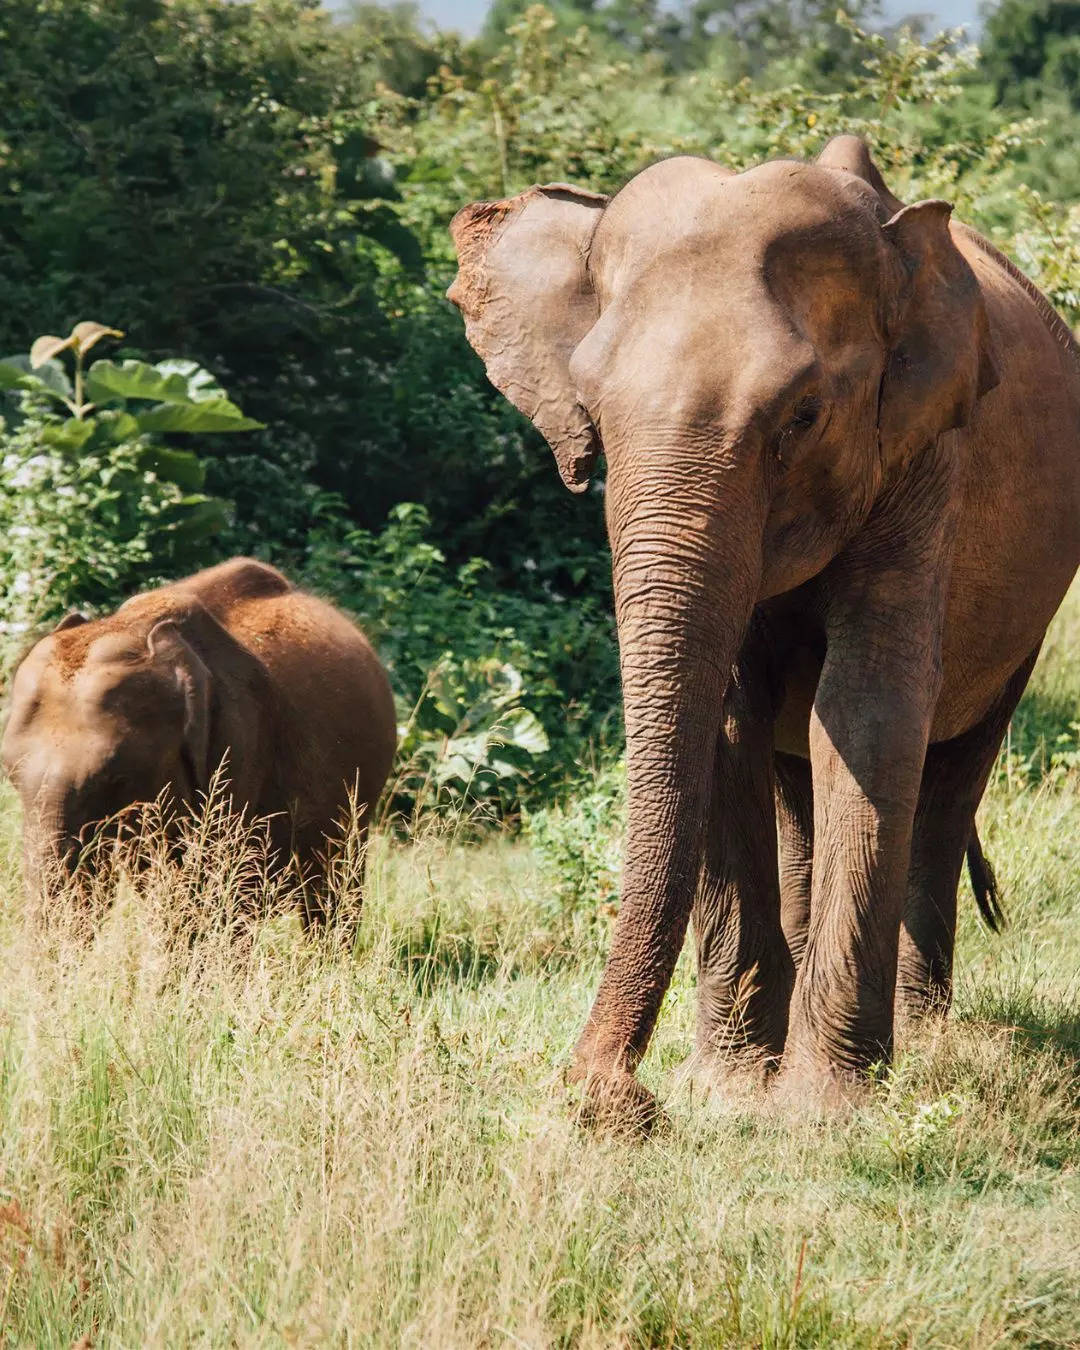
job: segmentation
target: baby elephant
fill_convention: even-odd
[[[2,752],[3,764],[22,798],[27,875],[35,875],[37,860],[48,857],[72,870],[90,828],[134,803],[153,801],[167,787],[175,803],[195,805],[224,757],[233,804],[255,817],[267,816],[278,867],[294,865],[304,888],[304,927],[326,923],[326,863],[354,791],[362,833],[390,770],[396,742],[395,711],[387,675],[364,635],[333,607],[296,589],[275,569],[250,559],[235,559],[176,583],[131,598],[115,614],[93,621],[73,613],[29,652],[16,672]]]

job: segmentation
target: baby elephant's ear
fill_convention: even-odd
[[[89,622],[88,618],[79,611],[71,611],[55,627],[54,632],[61,632],[76,627],[81,626]]]
[[[599,317],[586,263],[592,236],[608,198],[561,184],[534,187],[507,201],[475,203],[458,212],[450,227],[458,254],[459,273],[447,296],[463,313],[468,340],[484,361],[490,381],[535,424],[553,448],[562,480],[571,491],[583,492],[600,448],[598,435],[569,378],[569,357]]]
[[[154,624],[147,637],[147,646],[152,660],[157,664],[169,667],[184,700],[184,748],[195,789],[208,789],[211,772],[209,749],[209,725],[210,671],[183,633],[177,620],[165,617]]]

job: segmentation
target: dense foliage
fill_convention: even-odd
[[[697,152],[740,166],[773,154],[814,155],[838,131],[864,133],[897,194],[946,196],[1037,279],[1072,323],[1080,317],[1080,123],[1075,0],[1006,0],[987,22],[984,54],[952,35],[873,31],[873,5],[846,14],[814,0],[773,5],[717,0],[668,7],[649,0],[568,0],[551,8],[497,0],[480,40],[424,34],[411,10],[359,4],[335,18],[308,0],[0,0],[0,354],[24,352],[38,332],[65,333],[88,313],[128,334],[121,358],[156,363],[183,357],[214,372],[252,421],[227,439],[205,430],[180,441],[159,428],[156,453],[187,453],[196,468],[186,481],[147,477],[144,448],[101,413],[63,480],[36,453],[55,435],[60,411],[24,389],[5,397],[0,517],[23,553],[7,564],[8,624],[50,617],[71,604],[107,606],[144,581],[242,550],[271,558],[338,599],[364,619],[392,665],[407,735],[399,802],[486,800],[503,813],[543,799],[580,765],[618,752],[618,690],[599,481],[583,501],[563,492],[539,437],[488,384],[443,294],[455,268],[446,223],[461,203],[556,178],[608,190],[661,154]],[[68,557],[80,564],[57,566],[12,608],[12,585],[27,587],[25,560]],[[178,531],[174,514],[184,493],[200,495],[200,521],[213,529]]]
[[[152,365],[139,360],[86,359],[102,339],[123,337],[122,332],[84,320],[66,337],[43,335],[35,341],[28,356],[0,360],[0,386],[10,397],[0,422],[0,472],[5,490],[0,497],[0,533],[9,543],[0,571],[0,637],[21,638],[39,624],[60,619],[67,604],[106,605],[118,595],[196,566],[226,522],[225,503],[204,493],[205,466],[193,452],[167,445],[165,435],[252,430],[260,426],[228,399],[212,375],[193,361],[167,359]]]

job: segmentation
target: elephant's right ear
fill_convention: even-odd
[[[171,667],[173,676],[184,700],[184,748],[195,789],[208,788],[211,772],[209,746],[209,710],[211,677],[209,669],[184,635],[176,619],[164,618],[154,624],[147,637],[147,646],[154,663]]]
[[[598,318],[597,302],[587,271],[588,248],[608,198],[559,183],[534,187],[507,201],[474,203],[458,212],[450,226],[458,254],[459,272],[447,295],[465,317],[467,339],[484,361],[490,381],[536,425],[552,447],[563,482],[572,492],[583,492],[600,449],[598,435],[571,382],[568,367],[572,353]]]

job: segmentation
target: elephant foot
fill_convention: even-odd
[[[829,1116],[847,1113],[867,1102],[873,1093],[873,1082],[868,1073],[841,1071],[832,1066],[802,1062],[795,1065],[782,1068],[774,1081],[770,1095],[772,1103],[783,1113],[800,1116]]]
[[[952,998],[951,983],[947,985],[923,984],[897,987],[895,1026],[916,1025],[943,1020],[950,1010]]]
[[[654,1095],[637,1080],[634,1071],[638,1058],[627,1048],[628,1038],[614,1034],[590,1020],[576,1046],[569,1074],[570,1082],[581,1086],[582,1092],[575,1114],[578,1123],[609,1133],[642,1137],[651,1134],[666,1118]]]
[[[727,1105],[751,1105],[759,1103],[775,1077],[779,1061],[775,1054],[760,1047],[743,1046],[736,1050],[728,1048],[700,1047],[685,1061],[678,1074],[679,1085],[687,1085],[692,1093],[715,1103],[722,1102]]]
[[[630,1073],[621,1072],[601,1075],[592,1074],[582,1079],[582,1095],[574,1110],[577,1123],[602,1133],[626,1137],[648,1137],[666,1122],[666,1117],[655,1096]]]

